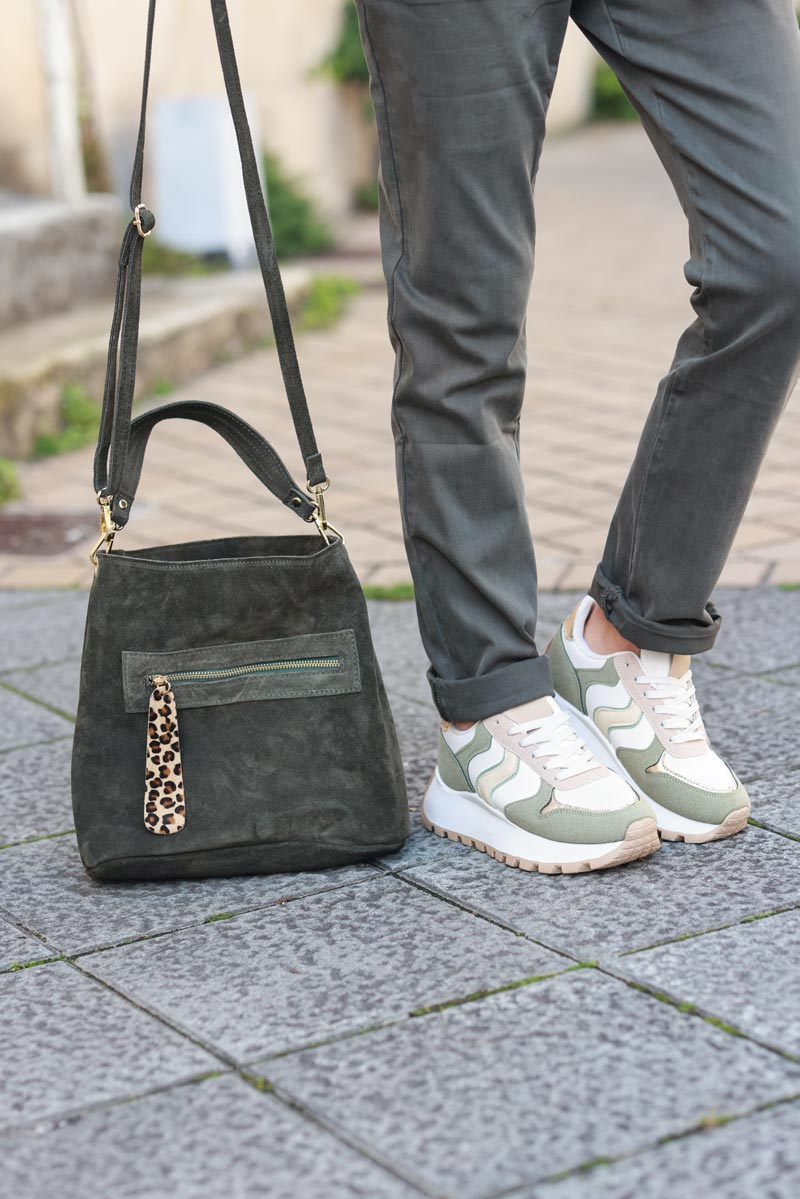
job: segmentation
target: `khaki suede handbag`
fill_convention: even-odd
[[[136,365],[143,243],[156,221],[141,199],[146,110],[156,0],[150,0],[140,123],[131,186],[132,220],[124,235],[95,468],[102,534],[93,556],[96,568],[88,609],[72,770],[74,815],[82,861],[98,879],[166,879],[303,870],[341,865],[396,850],[409,834],[406,792],[396,733],[371,640],[365,600],[340,534],[327,522],[323,497],[328,483],[307,407],[236,64],[225,0],[210,0],[218,47],[239,148],[248,205],[286,392],[308,479],[306,490],[295,483],[275,450],[255,429],[221,406],[198,402],[171,403],[131,420]],[[219,432],[267,489],[313,530],[302,535],[234,537],[124,552],[111,545],[131,516],[149,435],[158,422],[177,418],[200,422]]]

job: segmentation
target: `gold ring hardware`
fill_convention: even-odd
[[[146,205],[139,203],[133,210],[133,222],[140,237],[145,238],[150,236],[154,229],[144,231],[141,221],[141,210],[146,209]]]
[[[111,552],[115,533],[121,528],[111,519],[111,509],[112,497],[98,493],[97,500],[101,510],[100,526],[101,532],[100,537],[90,553],[90,559],[96,570],[98,563],[98,553],[104,544],[106,553]]]

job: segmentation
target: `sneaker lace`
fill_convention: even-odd
[[[533,758],[549,758],[548,767],[558,771],[558,781],[565,780],[598,767],[599,763],[580,739],[572,726],[569,713],[565,711],[559,711],[545,717],[524,721],[509,727],[508,732],[512,735],[525,734],[520,742],[520,747],[534,747]]]
[[[641,675],[636,678],[636,683],[649,689],[644,692],[645,697],[660,700],[659,704],[653,708],[654,712],[667,717],[662,723],[662,728],[674,730],[668,740],[676,744],[705,739],[705,732],[693,681],[690,670],[681,679],[659,677],[655,678],[647,675]]]

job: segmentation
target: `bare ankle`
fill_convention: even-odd
[[[590,612],[584,627],[584,637],[590,649],[598,654],[607,655],[619,652],[628,651],[639,654],[639,647],[624,638],[612,623],[608,620],[600,607],[595,605]]]
[[[468,722],[458,721],[454,721],[450,723],[452,723],[453,727],[460,731],[466,731],[474,726],[476,722],[472,721]]]

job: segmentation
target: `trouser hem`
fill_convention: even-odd
[[[476,721],[546,695],[554,695],[554,688],[548,659],[544,656],[536,656],[516,662],[479,677],[450,681],[441,679],[432,669],[428,669],[428,677],[435,705],[443,719],[450,721]]]
[[[621,635],[640,648],[669,653],[693,655],[712,649],[718,634],[722,619],[715,605],[709,601],[705,606],[704,613],[706,624],[690,620],[680,620],[661,622],[647,619],[633,607],[621,588],[610,582],[598,565],[589,593]]]

